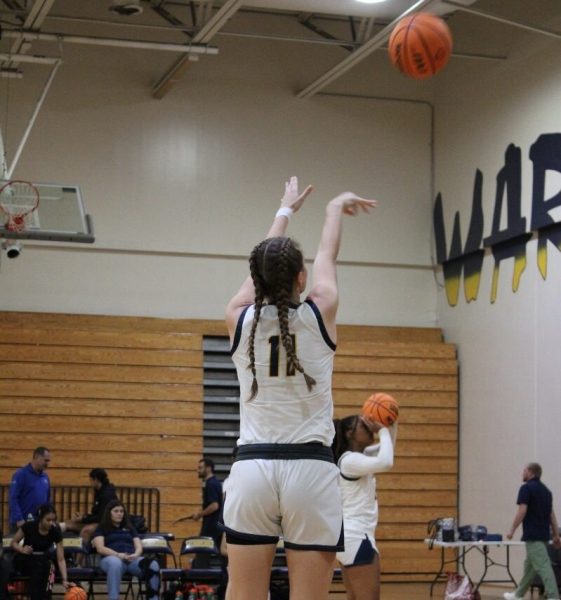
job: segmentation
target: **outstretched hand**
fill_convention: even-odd
[[[352,192],[344,192],[331,200],[330,204],[338,205],[342,207],[343,213],[349,215],[354,216],[361,210],[364,212],[368,213],[371,208],[375,208],[378,203],[376,200],[365,199]]]
[[[309,184],[302,193],[298,193],[298,178],[295,176],[285,183],[285,193],[281,200],[281,207],[286,207],[291,208],[295,213],[300,209],[308,195],[313,191],[313,187]]]

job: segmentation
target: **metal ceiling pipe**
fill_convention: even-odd
[[[46,97],[58,69],[62,63],[62,60],[58,59],[53,65],[51,72],[44,86],[42,93],[37,102],[35,108],[19,144],[14,156],[12,163],[7,170],[5,178],[10,179],[16,167],[24,147]]]
[[[526,30],[532,32],[541,34],[556,38],[561,38],[561,33],[528,25],[486,12],[479,10],[469,8],[462,4],[449,0],[442,0],[442,3],[453,7],[460,11],[477,16]]]
[[[22,54],[0,53],[0,62],[21,62],[41,64],[52,65],[59,61],[60,59],[54,57],[50,57],[38,56]]]
[[[201,54],[216,55],[219,51],[217,47],[197,44],[186,44],[188,45],[144,41],[126,40],[110,38],[43,33],[27,31],[23,32],[4,30],[3,37],[12,38],[18,38],[23,36],[24,39],[30,41],[40,41],[61,42],[103,46],[167,51],[188,54]]]
[[[396,24],[403,18],[408,15],[419,11],[440,0],[418,0],[415,4],[405,11],[385,27],[381,31],[342,61],[322,76],[297,93],[297,96],[301,98],[308,98],[315,94],[345,73],[368,56],[382,45],[390,35]]]
[[[195,35],[192,40],[192,43],[208,43],[213,37],[241,7],[242,0],[227,0],[214,16],[208,20],[202,28]],[[181,56],[168,70],[153,87],[152,96],[157,99],[162,99],[187,70],[192,63],[186,56]],[[209,10],[212,6],[212,2],[208,2]],[[206,14],[210,17],[210,11]]]

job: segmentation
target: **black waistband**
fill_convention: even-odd
[[[333,454],[331,448],[322,445],[320,441],[300,444],[251,444],[239,446],[235,461],[256,459],[279,460],[311,459],[324,461],[334,463]]]

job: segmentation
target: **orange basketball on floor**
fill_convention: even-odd
[[[384,393],[375,393],[368,398],[364,403],[362,410],[363,415],[370,420],[380,423],[385,426],[390,426],[399,419],[399,407],[397,401],[391,395]]]
[[[390,36],[388,46],[391,63],[405,74],[416,79],[423,79],[435,75],[446,65],[452,51],[452,36],[449,28],[443,19],[435,15],[421,12],[405,17],[398,22]]]
[[[69,587],[65,593],[64,600],[87,600],[87,592],[81,587],[79,586]]]

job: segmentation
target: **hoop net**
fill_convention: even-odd
[[[40,196],[39,192],[35,186],[30,182],[19,180],[13,180],[4,183],[0,189],[0,210],[3,215],[6,230],[14,232],[20,232],[25,230],[26,226],[26,218],[36,210],[39,204]]]

